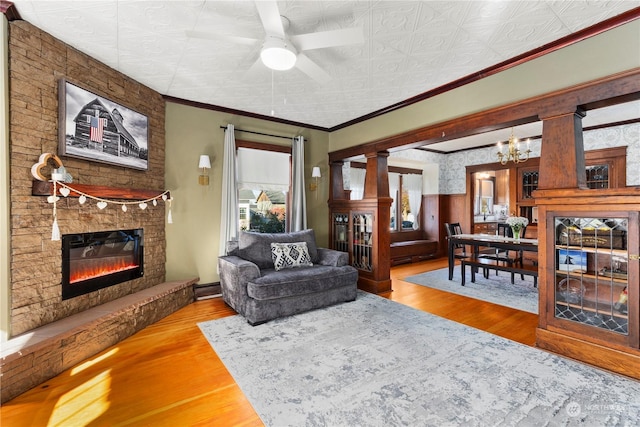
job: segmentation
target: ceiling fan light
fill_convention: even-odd
[[[260,54],[261,59],[265,66],[271,69],[280,71],[292,69],[295,64],[297,57],[296,52],[282,40],[274,39],[276,40],[270,40],[265,43]]]

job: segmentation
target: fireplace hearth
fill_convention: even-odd
[[[144,256],[143,229],[133,229],[129,230],[118,230],[62,235],[62,300],[68,299],[127,281],[142,277],[144,272]]]

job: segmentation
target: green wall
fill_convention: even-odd
[[[328,208],[326,202],[328,198],[328,133],[229,114],[175,103],[166,102],[166,140],[165,175],[166,188],[171,189],[173,224],[167,224],[166,230],[167,250],[166,274],[169,281],[196,276],[200,277],[199,283],[211,283],[219,281],[217,270],[217,259],[219,252],[222,166],[224,139],[224,131],[219,127],[232,124],[239,129],[292,137],[299,135],[305,136],[305,177],[307,184],[308,227],[315,229],[318,245],[327,247],[328,239]],[[210,186],[198,185],[198,159],[201,154],[209,155],[213,166],[209,173]],[[291,146],[290,142],[284,139],[267,137],[236,131],[236,139]],[[323,176],[319,183],[318,197],[308,190],[313,166],[320,166]]]

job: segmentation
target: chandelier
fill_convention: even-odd
[[[512,128],[510,137],[508,143],[507,150],[505,154],[503,147],[502,142],[498,142],[498,150],[499,150],[497,154],[499,161],[502,165],[506,165],[510,160],[516,163],[526,162],[529,158],[531,152],[530,147],[530,142],[531,141],[527,140],[527,147],[526,151],[520,151],[520,143],[518,139],[514,137],[513,128]]]

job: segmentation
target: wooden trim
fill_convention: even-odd
[[[619,157],[626,158],[627,152],[627,146],[619,146],[621,147],[604,148],[585,151],[585,160],[590,161],[599,161],[605,159],[613,159]]]
[[[73,183],[68,185],[72,188],[89,195],[96,197],[108,199],[133,200],[146,200],[155,198],[160,196],[164,190],[133,189],[129,188],[120,188],[105,186],[86,185]],[[53,194],[53,183],[46,181],[33,181],[32,186],[32,195],[37,196],[48,196]],[[77,192],[72,190],[68,197],[78,197],[81,195]],[[166,193],[168,200],[170,197],[170,193]],[[57,187],[58,195],[60,188],[62,187]]]
[[[423,171],[422,169],[416,169],[403,167],[393,166],[388,166],[388,171],[393,173],[406,174],[417,174],[422,175]],[[356,162],[352,161],[350,166],[354,168],[366,169],[366,163],[360,162]]]
[[[329,153],[329,161],[353,158],[368,152],[394,151],[414,148],[464,137],[538,121],[542,117],[567,106],[592,105],[605,106],[640,99],[640,67],[634,69],[542,95],[487,110],[394,135],[357,146],[347,148]]]
[[[22,19],[17,10],[13,2],[8,1],[0,0],[0,12],[4,14],[8,21],[20,20]]]
[[[596,200],[599,204],[610,204],[614,205],[619,204],[624,197],[625,203],[636,203],[640,204],[640,186],[630,186],[626,187],[609,189],[559,189],[537,190],[533,193],[535,199],[536,205],[557,204],[563,204],[572,205],[577,209],[578,206],[592,206]]]
[[[257,142],[253,141],[242,140],[236,139],[236,148],[243,148],[261,150],[274,152],[278,152],[287,154],[291,154],[292,151],[291,146]]]
[[[392,290],[392,283],[391,279],[380,280],[376,280],[365,277],[360,276],[358,278],[358,289],[371,293],[376,294],[381,294],[393,291]]]
[[[190,106],[198,108],[221,112],[240,116],[253,118],[288,125],[329,132],[329,128],[320,126],[314,125],[288,120],[267,115],[258,114],[216,105],[193,101],[188,100],[167,95],[163,95],[163,99],[168,102]]]
[[[234,128],[234,132],[241,133],[256,134],[254,135],[266,136],[272,138],[286,139],[290,142],[298,136],[298,135],[293,136],[277,135],[264,132],[261,132],[241,129],[239,128]],[[220,129],[226,130],[228,126],[220,126]],[[307,141],[309,140],[304,139]]]
[[[345,190],[344,188],[342,168],[345,163],[341,161],[338,161],[329,163],[329,199],[328,203],[330,207],[335,200],[350,200],[350,190]],[[329,229],[331,230],[331,215],[329,219],[330,225]]]
[[[540,348],[594,365],[624,375],[634,378],[640,379],[640,372],[635,367],[640,366],[640,353],[633,349],[627,348],[622,351],[616,348],[612,348],[610,342],[606,346],[590,342],[577,338],[566,335],[565,331],[557,332],[538,328],[536,332],[537,340],[536,345]]]
[[[627,146],[620,146],[620,147],[604,148],[585,151],[585,161],[588,162],[587,166],[591,165],[595,162],[610,160],[614,160],[618,158],[626,159]],[[515,169],[520,168],[540,167],[539,166],[540,157],[532,157],[527,162],[518,164],[511,162],[505,165],[498,162],[473,165],[468,165],[465,167],[468,173],[481,172],[487,170]]]
[[[480,145],[474,147],[462,148],[448,151],[432,149],[427,147],[417,147],[414,149],[428,152],[446,155],[487,148],[495,147],[497,143],[492,143],[488,144]],[[615,122],[585,127],[583,128],[583,132],[609,128],[612,127],[628,125],[638,123],[640,123],[640,118],[636,119],[632,119]],[[543,138],[541,135],[533,135],[529,136],[524,136],[519,139],[523,140],[528,139],[534,140]]]

